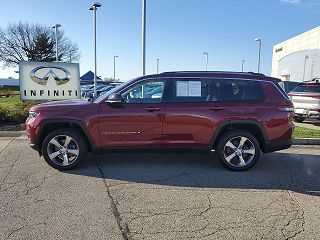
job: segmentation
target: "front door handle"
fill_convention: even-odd
[[[225,110],[225,108],[223,107],[218,106],[214,106],[210,108],[209,109],[209,110],[218,111]]]
[[[151,112],[158,111],[161,109],[158,107],[147,107],[145,110]]]

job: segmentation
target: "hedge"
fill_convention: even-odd
[[[25,102],[21,102],[15,105],[15,109],[10,109],[7,107],[0,106],[0,123],[5,124],[17,124],[24,123],[28,116],[30,107],[31,107],[36,104],[35,102],[31,101],[27,101]]]

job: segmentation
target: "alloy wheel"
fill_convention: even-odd
[[[223,152],[226,162],[232,166],[237,168],[244,167],[250,164],[253,160],[255,156],[256,152],[255,146],[249,138],[242,136],[238,136],[232,138],[225,144]]]
[[[54,137],[48,142],[47,149],[47,153],[50,160],[55,164],[61,166],[68,166],[74,163],[77,159],[79,155],[79,147],[77,143],[74,139],[69,136],[65,135],[59,135]]]

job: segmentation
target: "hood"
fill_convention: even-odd
[[[36,111],[40,111],[38,110],[45,111],[49,111],[53,109],[54,108],[59,108],[64,107],[62,108],[71,107],[78,107],[91,105],[95,103],[93,103],[87,100],[77,99],[73,100],[68,100],[54,101],[43,103],[34,106],[29,110]]]

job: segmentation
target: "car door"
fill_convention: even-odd
[[[228,106],[230,111],[231,120],[247,120],[247,116],[244,111],[244,102],[242,98],[243,93],[244,91],[244,87],[246,82],[245,80],[235,79],[223,79],[223,84],[222,82],[224,96],[224,100]]]
[[[163,139],[165,147],[186,147],[191,146],[207,148],[215,132],[220,124],[229,118],[229,111],[227,106],[222,99],[221,80],[204,78],[172,78],[168,89],[168,98],[165,105],[163,128]]]
[[[107,103],[101,104],[99,114],[99,128],[100,132],[101,146],[106,147],[128,147],[147,146],[162,147],[162,124],[164,109],[162,101],[164,89],[166,83],[165,79],[148,79],[146,80],[142,80],[133,83],[120,92],[124,103]]]

